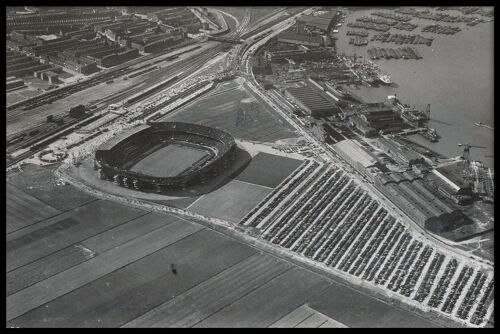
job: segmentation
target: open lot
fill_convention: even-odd
[[[182,108],[172,115],[168,115],[162,120],[186,122],[221,128],[237,138],[265,142],[273,142],[277,140],[286,138],[297,137],[297,135],[290,126],[275,113],[269,110],[241,86],[235,83],[227,85],[218,88],[211,94],[203,98],[197,100],[193,103]]]
[[[188,207],[188,210],[211,217],[216,217],[236,223],[240,220],[273,189],[261,186],[234,180],[211,193],[204,195],[198,200]]]
[[[148,175],[162,177],[168,177],[177,176],[197,162],[208,156],[209,154],[206,150],[200,149],[185,145],[171,144],[159,149],[145,157],[130,168],[131,171]]]
[[[237,176],[237,180],[274,188],[278,185],[302,163],[303,161],[275,155],[260,152],[252,158],[252,160],[243,172]]]
[[[7,233],[10,233],[49,217],[59,214],[61,211],[56,209],[8,183],[6,191],[9,195],[6,202],[7,224]]]

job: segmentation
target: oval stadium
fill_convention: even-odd
[[[187,186],[205,182],[218,175],[221,170],[227,168],[235,158],[236,146],[233,136],[221,130],[201,125],[177,122],[155,122],[146,125],[142,125],[118,135],[102,145],[96,150],[94,167],[98,170],[101,179],[113,181],[119,185],[143,191],[152,191],[160,193],[172,189],[181,189]]]

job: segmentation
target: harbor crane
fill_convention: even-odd
[[[470,148],[474,147],[475,148],[487,148],[483,146],[481,146],[473,145],[469,143],[465,144],[459,143],[456,145],[460,147],[464,147],[462,159],[463,158],[464,161],[464,167],[463,172],[466,177],[471,177],[472,173],[472,172],[470,168]]]

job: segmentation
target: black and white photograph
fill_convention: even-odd
[[[333,2],[324,5],[200,4],[196,6],[61,6],[6,6],[6,328],[494,328],[494,6],[350,6]]]

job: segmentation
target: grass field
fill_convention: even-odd
[[[273,188],[280,184],[283,180],[299,166],[300,166],[303,161],[280,156],[260,152],[252,158],[252,160],[245,170],[237,176],[237,180],[243,181],[260,185]]]
[[[190,206],[188,208],[189,211],[193,211],[206,216],[215,217],[230,221],[236,223],[240,220],[273,189],[244,182],[233,180],[211,193],[204,195]]]
[[[196,286],[166,303],[159,306],[125,325],[125,327],[191,327],[223,308],[227,306],[289,269],[290,265],[270,256],[259,253],[250,257],[212,277],[201,284]]]
[[[206,150],[198,149],[184,145],[170,144],[157,150],[139,161],[129,169],[133,172],[141,173],[146,175],[162,177],[170,177],[177,176],[197,162],[210,154]]]
[[[54,175],[54,171],[57,166],[43,167],[35,165],[25,165],[22,172],[17,170],[8,173],[7,181],[19,189],[59,210],[64,211],[74,209],[96,199],[91,196],[81,191],[70,185],[62,186],[56,185],[56,179]],[[9,197],[9,191],[7,191],[7,197]]]
[[[344,324],[350,327],[375,326],[429,327],[431,323],[412,314],[339,284],[288,261],[272,256],[242,242],[193,222],[169,214],[148,212],[112,202],[86,197],[73,187],[74,193],[65,206],[79,205],[52,218],[48,218],[7,235],[7,274],[6,325],[24,327],[242,327],[281,327],[340,327]],[[237,180],[233,180],[196,202],[192,207],[221,216],[229,212],[228,217],[236,221],[272,189]],[[61,195],[52,190],[44,196],[59,199]],[[28,180],[34,177],[29,173],[35,170],[35,175],[45,175],[34,169],[24,173]],[[239,204],[233,208],[220,205],[233,202]],[[39,180],[34,179],[36,185],[44,184]],[[173,263],[176,269],[175,273],[170,269]]]
[[[120,326],[168,300],[252,255],[256,251],[243,245],[212,231],[203,230],[146,256],[120,269],[114,271],[52,301],[45,306],[39,307],[13,321],[11,325],[32,326],[82,326],[115,327]],[[173,274],[170,267],[170,263],[174,263],[177,269],[177,274]],[[68,305],[75,301],[79,302],[73,307],[68,309]],[[42,319],[52,319],[48,323]]]
[[[234,303],[211,316],[196,325],[195,327],[267,327],[305,302],[313,296],[319,293],[326,288],[329,284],[328,280],[314,273],[296,268],[292,268],[251,293],[246,295]]]
[[[266,142],[273,142],[277,140],[286,138],[297,137],[297,135],[289,125],[274,112],[258,102],[258,100],[243,88],[235,85],[227,85],[223,90],[218,90],[204,98],[200,99],[175,113],[176,114],[166,116],[164,120],[194,123],[223,129],[237,138]]]
[[[304,304],[288,314],[283,317],[268,327],[275,328],[341,328],[345,328],[346,326],[312,309]]]
[[[431,327],[436,327],[437,325],[414,314],[407,311],[396,308],[376,299],[341,285],[334,283],[317,298],[313,299],[309,304],[310,307],[350,327]]]
[[[6,246],[7,254],[7,269],[9,271],[81,241],[89,237],[121,224],[145,214],[144,211],[127,207],[113,202],[99,200],[92,202],[81,207],[66,212],[55,217],[32,225],[19,231],[11,233],[7,237],[7,242]]]
[[[6,221],[7,225],[6,227],[7,233],[10,233],[30,225],[46,218],[59,214],[61,211],[56,209],[8,183],[6,191],[8,195],[6,199]]]

